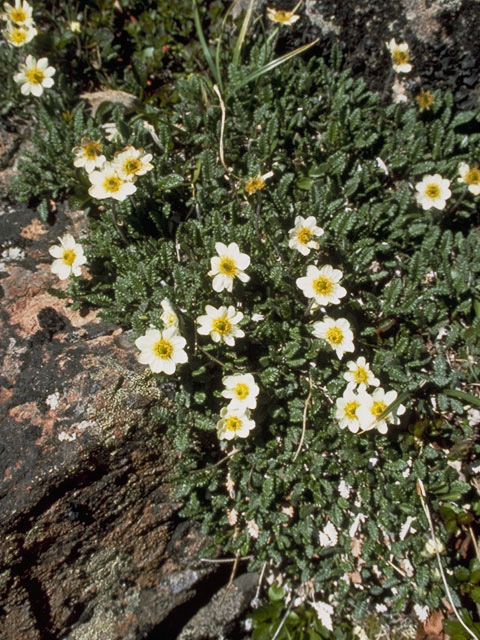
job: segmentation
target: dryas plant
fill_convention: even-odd
[[[433,109],[423,114],[415,104],[383,107],[378,98],[341,68],[340,52],[334,51],[329,65],[319,56],[275,59],[273,35],[252,34],[247,43],[244,26],[232,54],[219,47],[214,59],[204,39],[202,43],[213,78],[200,73],[179,78],[172,111],[150,101],[129,118],[118,107],[109,114],[119,133],[116,141],[102,141],[110,155],[129,144],[152,153],[154,169],[136,183],[136,192],[121,202],[102,201],[102,207],[88,196],[88,181],[79,169],[65,176],[64,188],[83,205],[89,220],[88,234],[83,240],[90,278],[73,277],[68,292],[77,307],[85,303],[100,307],[103,317],[143,335],[150,329],[165,330],[163,301],[171,301],[189,361],[178,366],[174,376],[159,375],[159,385],[175,398],[175,409],[158,408],[157,415],[180,454],[175,478],[186,516],[196,518],[224,555],[247,560],[251,569],[278,571],[293,588],[309,584],[308,598],[335,608],[335,616],[361,617],[377,603],[387,603],[391,611],[402,611],[415,604],[437,609],[445,592],[433,560],[429,526],[417,496],[418,479],[426,487],[440,543],[476,525],[480,504],[469,475],[460,476],[448,462],[460,460],[474,469],[480,445],[464,405],[477,408],[480,296],[478,281],[480,262],[477,199],[457,180],[460,163],[478,163],[480,114],[471,112],[456,113],[451,96],[436,93]],[[339,427],[335,403],[345,390],[346,361],[364,356],[382,387],[396,391],[398,402],[378,415],[380,421],[402,403],[409,409],[398,424],[357,434]],[[224,406],[225,377],[251,373],[260,388],[248,437],[219,441],[216,427]],[[312,266],[327,266],[342,273],[340,303],[312,305],[298,284]],[[212,261],[220,244],[235,245],[250,258],[247,281],[233,280],[232,289],[212,287]],[[243,335],[228,345],[198,331],[207,307],[233,307],[240,315]],[[327,316],[349,321],[356,351],[339,357],[313,330]],[[422,210],[415,198],[415,185],[432,173],[450,181],[451,195],[444,210]],[[312,218],[322,231],[306,255],[290,245],[297,217]],[[74,114],[73,137],[63,144],[62,163],[69,163],[82,126],[98,138],[99,126],[78,109]],[[446,568],[465,564],[465,603],[478,602],[475,568],[452,554],[442,556]],[[32,153],[24,170],[33,171],[37,160]],[[457,573],[448,576],[455,590],[460,582]]]

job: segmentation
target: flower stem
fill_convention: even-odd
[[[124,245],[128,246],[129,243],[124,231],[118,221],[116,214],[116,207],[115,203],[112,203],[111,214],[113,223],[118,233],[121,238]]]

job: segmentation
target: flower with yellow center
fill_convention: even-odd
[[[229,406],[233,408],[248,409],[254,409],[257,403],[256,398],[259,392],[259,388],[254,379],[253,374],[236,374],[238,375],[226,376],[223,381],[225,388],[222,392],[222,396],[230,400]]]
[[[165,328],[174,327],[178,330],[179,324],[179,319],[169,299],[167,297],[161,301],[161,304],[163,311],[161,315],[161,319],[164,324]]]
[[[81,265],[86,264],[86,258],[84,254],[82,245],[78,244],[71,234],[66,234],[59,239],[60,245],[55,245],[49,248],[50,255],[55,258],[50,268],[51,272],[57,275],[61,281],[73,275],[77,276],[81,275]]]
[[[81,24],[80,22],[76,20],[73,20],[68,23],[70,31],[73,33],[80,33],[81,31]]]
[[[335,319],[325,316],[323,321],[313,322],[313,335],[318,338],[325,340],[335,351],[338,358],[341,359],[345,352],[353,352],[355,349],[353,342],[353,333],[350,327],[350,323],[344,318]]]
[[[441,210],[445,209],[446,201],[451,195],[451,192],[449,188],[451,182],[447,179],[445,179],[439,174],[433,175],[425,175],[420,183],[417,183],[415,187],[417,191],[416,196],[417,203],[425,210],[427,210],[433,207]]]
[[[266,184],[266,180],[274,175],[272,170],[262,175],[259,175],[249,178],[245,181],[244,188],[248,195],[252,195],[257,192],[265,188]]]
[[[211,258],[211,269],[207,275],[213,277],[212,285],[214,290],[219,293],[225,289],[231,293],[233,286],[233,282],[236,277],[243,282],[247,282],[250,278],[244,271],[250,265],[250,258],[247,254],[241,253],[237,244],[233,242],[227,246],[220,242],[218,242],[214,245],[218,255]]]
[[[347,387],[342,397],[336,399],[336,406],[335,417],[339,422],[340,429],[348,428],[353,433],[357,433],[361,427],[359,418],[357,412],[360,406],[359,395],[351,389]]]
[[[468,191],[474,195],[480,195],[480,169],[475,166],[470,168],[469,164],[461,162],[458,169],[460,176],[457,181],[468,185]]]
[[[273,22],[288,26],[292,25],[301,17],[297,14],[295,14],[291,11],[279,10],[272,8],[267,8],[267,18]]]
[[[434,97],[429,91],[425,90],[421,90],[415,99],[421,112],[425,111],[430,109],[434,103]]]
[[[75,157],[73,163],[76,168],[84,168],[89,174],[97,168],[101,168],[104,164],[106,160],[105,156],[102,154],[103,148],[102,144],[96,140],[92,140],[87,137],[83,137],[80,146],[73,147],[72,151]]]
[[[244,187],[246,192],[250,195],[254,194],[256,192],[265,188],[265,181],[259,176],[253,177],[248,179],[245,183]]]
[[[405,42],[396,44],[395,39],[391,39],[386,45],[392,57],[392,65],[395,72],[400,73],[407,73],[412,70],[412,66],[409,61],[410,60],[409,45]]]
[[[19,47],[23,46],[32,40],[37,34],[37,29],[31,25],[26,24],[18,25],[9,23],[6,30],[5,35],[6,38],[9,43],[10,44],[15,47]]]
[[[135,344],[140,351],[138,358],[139,362],[149,366],[152,372],[157,373],[164,373],[168,375],[175,373],[176,366],[187,362],[188,358],[184,348],[186,344],[185,338],[178,334],[176,327],[171,327],[161,331],[154,328],[147,329],[145,334],[139,337],[135,340]]]
[[[17,25],[30,26],[32,25],[32,7],[24,0],[15,0],[15,4],[11,5],[7,3],[4,3],[4,8],[5,12],[1,15],[1,18]]]
[[[308,255],[311,249],[318,249],[319,245],[315,238],[324,235],[324,230],[317,226],[315,217],[311,216],[307,218],[303,218],[302,216],[297,216],[295,219],[295,227],[289,230],[289,234],[290,238],[289,243],[289,247],[298,251],[303,255]]]
[[[20,90],[23,95],[28,95],[33,94],[36,98],[43,94],[44,88],[51,88],[55,82],[52,77],[55,73],[55,69],[48,66],[48,58],[42,58],[37,61],[33,56],[28,55],[24,64],[20,64],[19,71],[14,77],[15,82],[21,85]]]
[[[347,388],[355,389],[359,392],[365,392],[368,386],[373,386],[377,387],[380,383],[378,379],[374,377],[369,365],[363,356],[354,361],[348,361],[347,363],[348,371],[344,374],[344,378],[348,383]]]
[[[399,416],[405,414],[405,407],[401,404],[396,408],[394,412],[380,418],[383,413],[388,407],[397,397],[397,392],[393,391],[385,392],[383,388],[379,387],[371,394],[363,393],[359,394],[360,402],[360,406],[358,410],[358,414],[363,430],[369,430],[375,428],[382,434],[386,434],[388,429],[387,422],[394,424],[399,424]]]
[[[307,298],[312,298],[317,306],[324,306],[328,304],[340,304],[340,298],[345,296],[347,292],[339,283],[343,275],[342,271],[335,269],[330,265],[324,265],[319,269],[313,265],[307,266],[307,275],[296,280],[296,284],[303,292]]]
[[[89,173],[89,179],[92,184],[88,192],[91,197],[98,199],[112,198],[121,202],[136,191],[136,187],[132,182],[124,180],[118,175],[117,170],[113,167],[111,163],[106,162],[100,170],[96,170]]]
[[[150,154],[144,154],[143,149],[137,149],[132,146],[128,146],[121,152],[115,155],[112,165],[117,171],[119,176],[123,179],[128,181],[132,181],[138,176],[143,175],[154,168],[150,162],[153,156]]]
[[[201,335],[210,335],[214,342],[224,343],[230,346],[234,346],[236,338],[244,337],[244,332],[236,326],[243,318],[243,313],[236,311],[233,306],[222,306],[217,309],[209,304],[205,306],[206,315],[198,316],[197,321],[199,326],[197,331]]]
[[[248,409],[244,410],[230,406],[221,409],[220,414],[220,419],[217,423],[217,432],[219,439],[231,440],[238,437],[242,438],[246,438],[251,430],[255,427],[255,422],[250,417],[250,413]]]

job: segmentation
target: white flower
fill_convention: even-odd
[[[249,410],[244,410],[228,406],[221,409],[220,414],[221,419],[217,423],[217,432],[219,439],[231,440],[236,437],[246,438],[251,430],[255,427],[255,422],[250,419],[250,414]]]
[[[360,399],[358,394],[351,388],[347,387],[341,398],[337,398],[336,405],[335,417],[339,422],[340,429],[348,428],[353,433],[357,433],[362,427],[358,414],[358,410],[360,407]]]
[[[8,23],[7,28],[5,34],[6,39],[11,45],[16,47],[20,47],[26,44],[32,40],[37,34],[37,29],[33,25],[25,24],[18,25],[12,23]]]
[[[107,162],[103,166],[100,170],[96,170],[89,173],[89,179],[92,184],[88,191],[90,196],[97,199],[102,199],[111,197],[121,202],[136,191],[136,186],[131,182],[122,179],[112,164]]]
[[[214,342],[222,342],[233,347],[236,338],[244,337],[244,332],[236,326],[243,318],[243,313],[236,311],[233,306],[221,306],[218,309],[210,305],[205,306],[206,315],[199,316],[197,319],[199,325],[198,332],[201,335],[210,335]]]
[[[186,344],[186,339],[179,335],[175,327],[171,327],[162,331],[152,328],[147,329],[145,335],[139,337],[135,340],[135,344],[140,351],[138,358],[139,362],[149,366],[152,372],[157,373],[165,373],[170,375],[175,372],[177,364],[182,364],[187,362],[188,358],[184,348]]]
[[[101,168],[105,162],[106,158],[102,153],[103,148],[100,142],[83,137],[80,146],[73,147],[72,152],[75,157],[73,163],[75,167],[81,168],[83,167],[89,174],[97,168]]]
[[[254,409],[257,403],[256,398],[259,392],[259,388],[254,379],[253,374],[240,374],[224,377],[223,382],[225,388],[222,392],[222,396],[230,400],[229,406],[233,408],[246,409]]]
[[[244,188],[248,195],[252,195],[257,192],[264,189],[266,185],[266,180],[270,178],[274,175],[273,171],[270,171],[260,176],[261,175],[254,176],[249,178],[245,181]]]
[[[442,541],[435,538],[430,538],[425,545],[425,549],[426,553],[433,556],[437,553],[442,554],[445,550],[445,546]]]
[[[66,233],[63,237],[59,238],[60,245],[55,245],[49,248],[49,252],[55,259],[51,266],[51,272],[55,274],[62,280],[66,279],[72,274],[76,276],[81,275],[81,265],[86,264],[86,258],[84,255],[82,246],[76,242],[72,235]]]
[[[405,42],[396,44],[395,39],[391,39],[386,45],[390,52],[392,59],[392,65],[395,72],[400,73],[407,73],[412,70],[412,66],[409,62],[410,57],[408,44]]]
[[[24,0],[15,0],[15,5],[13,6],[7,3],[4,3],[5,12],[0,16],[3,19],[19,25],[30,25],[32,22],[32,7]]]
[[[480,195],[480,170],[478,167],[474,167],[470,168],[469,164],[461,162],[458,169],[460,176],[457,181],[468,185],[468,190],[474,195]]]
[[[246,520],[247,530],[249,534],[252,538],[257,539],[259,534],[259,528],[255,520],[254,519],[250,520]]]
[[[368,430],[375,428],[382,434],[387,434],[387,422],[394,424],[399,424],[399,416],[405,414],[405,407],[400,404],[393,413],[388,414],[380,420],[378,418],[397,397],[397,392],[393,390],[386,392],[380,387],[373,391],[371,395],[366,393],[360,394],[360,399],[361,405],[357,412],[363,429]]]
[[[238,513],[235,509],[229,510],[231,509],[227,509],[227,519],[230,526],[234,526],[237,523],[238,519]]]
[[[144,154],[143,149],[137,149],[132,146],[127,146],[123,151],[115,155],[112,165],[117,171],[119,176],[124,180],[131,181],[138,176],[143,175],[154,168],[150,161],[152,158],[152,154]]]
[[[114,122],[109,122],[101,125],[101,126],[105,133],[105,138],[110,141],[116,141],[120,142],[122,140],[122,136],[120,132],[116,126]]]
[[[335,319],[325,316],[323,321],[313,322],[313,335],[318,338],[325,340],[335,351],[340,360],[346,352],[353,352],[355,349],[353,342],[353,334],[350,328],[350,324],[345,318]]]
[[[329,265],[324,265],[319,269],[313,265],[307,266],[307,275],[296,280],[296,284],[303,292],[307,298],[313,298],[317,306],[324,306],[328,304],[339,304],[341,298],[347,294],[346,290],[338,284],[343,275],[342,271],[335,269]]]
[[[68,23],[70,31],[73,33],[80,33],[81,31],[81,24],[80,22],[76,20],[73,20]]]
[[[254,313],[251,318],[253,322],[255,322],[256,323],[264,320],[264,315],[262,314]]]
[[[404,103],[408,102],[408,98],[407,94],[406,89],[403,83],[396,77],[394,83],[392,87],[392,95],[394,104]]]
[[[161,315],[161,319],[164,324],[165,328],[174,327],[178,329],[179,323],[179,319],[169,299],[167,297],[161,301],[161,304],[163,311]]]
[[[207,274],[213,277],[212,285],[214,290],[219,293],[225,289],[231,293],[234,279],[238,278],[243,282],[247,282],[250,278],[244,271],[250,265],[250,257],[246,254],[241,253],[237,244],[233,242],[227,246],[221,242],[217,242],[214,247],[219,255],[211,258],[211,271]]]
[[[415,187],[417,191],[416,198],[418,204],[421,205],[424,210],[430,209],[432,207],[442,210],[446,204],[446,200],[451,196],[451,192],[449,188],[450,184],[450,180],[442,178],[440,174],[433,175],[425,175],[420,183],[417,183]]]
[[[32,94],[36,97],[42,95],[44,88],[51,88],[55,82],[52,77],[55,73],[54,67],[48,67],[48,58],[41,58],[37,61],[33,56],[28,55],[25,64],[20,64],[19,71],[14,77],[15,82],[21,84],[20,90],[23,95],[28,95]]]
[[[291,11],[279,10],[272,8],[267,8],[267,18],[272,21],[278,23],[289,26],[294,24],[300,17],[298,14],[295,14]]]
[[[378,379],[374,377],[369,365],[363,356],[354,361],[349,361],[346,363],[349,371],[344,374],[344,378],[348,383],[347,388],[353,388],[358,387],[357,392],[365,392],[368,386],[373,386],[378,387],[380,383]]]
[[[314,609],[322,625],[328,630],[333,632],[332,617],[334,610],[330,604],[322,602],[311,602],[310,604]]]
[[[297,216],[295,219],[295,227],[289,230],[289,234],[290,238],[288,247],[299,251],[303,255],[308,255],[311,249],[318,249],[319,245],[314,238],[322,236],[324,234],[324,230],[317,226],[315,217],[311,216],[307,218],[303,218],[302,216]]]
[[[329,521],[325,526],[322,531],[319,532],[319,543],[321,547],[329,547],[336,546],[338,539],[338,535],[336,530],[333,524]]]

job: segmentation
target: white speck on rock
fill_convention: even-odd
[[[57,391],[47,396],[47,397],[45,401],[47,405],[50,409],[55,410],[58,408],[59,404],[59,399],[60,395],[58,391]]]
[[[68,434],[67,432],[63,431],[59,433],[58,438],[61,441],[68,441],[70,442],[76,440],[76,434]]]

